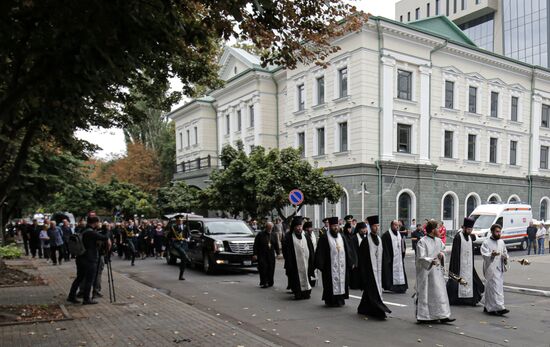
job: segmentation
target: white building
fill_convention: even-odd
[[[463,217],[479,204],[491,201],[524,201],[532,203],[535,218],[549,219],[550,187],[549,153],[550,143],[550,71],[480,49],[444,16],[407,24],[373,16],[362,29],[334,41],[342,49],[329,58],[330,66],[325,69],[315,66],[300,66],[294,70],[260,67],[258,58],[238,49],[227,47],[222,58],[220,75],[226,82],[225,86],[170,113],[176,124],[178,172],[174,176],[200,188],[207,186],[209,170],[218,165],[217,157],[223,145],[242,140],[246,150],[259,145],[269,148],[290,146],[303,148],[305,159],[322,168],[344,186],[345,194],[337,205],[307,206],[304,211],[318,226],[323,216],[353,214],[357,219],[378,213],[385,229],[393,218],[421,221],[426,218],[443,219],[449,229],[458,229]]]

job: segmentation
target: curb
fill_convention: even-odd
[[[537,296],[550,297],[550,291],[536,289],[526,288],[512,286],[508,286],[504,285],[504,291],[522,294]]]

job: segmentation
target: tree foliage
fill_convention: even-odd
[[[226,211],[234,216],[243,213],[254,218],[269,215],[274,209],[281,216],[286,218],[284,211],[285,207],[289,206],[288,195],[292,189],[300,189],[304,194],[305,198],[302,206],[320,204],[326,199],[332,203],[337,202],[343,193],[342,187],[334,181],[332,177],[324,175],[322,169],[313,168],[309,163],[301,158],[299,150],[291,148],[266,150],[260,146],[256,147],[248,156],[241,147],[236,149],[226,145],[222,150],[221,160],[224,168],[213,172],[210,177],[212,184],[201,193],[201,201],[211,209]]]
[[[163,215],[171,213],[182,212],[190,212],[198,207],[198,189],[189,186],[183,181],[173,182],[170,186],[163,187],[158,191],[157,204],[158,208]]]

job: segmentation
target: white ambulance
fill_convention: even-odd
[[[501,238],[505,243],[507,247],[517,247],[524,250],[527,249],[527,228],[532,218],[532,209],[530,205],[517,203],[517,204],[498,203],[496,204],[484,204],[479,206],[472,212],[470,216],[475,222],[472,234],[476,235],[476,240],[473,246],[478,249],[486,238],[491,236],[490,229],[491,225],[498,224],[502,226],[502,234]]]

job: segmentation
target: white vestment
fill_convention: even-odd
[[[378,245],[376,245],[372,239],[372,234],[367,236],[373,273],[381,300],[382,298],[382,258],[383,250],[381,238],[377,235],[374,237],[378,238]]]
[[[333,295],[341,295],[345,294],[346,286],[345,287],[346,273],[346,257],[343,238],[339,232],[335,239],[329,232],[328,237],[328,241],[330,250],[331,264],[331,271],[333,291]]]
[[[505,309],[504,303],[503,280],[504,272],[507,270],[503,260],[508,259],[507,249],[503,240],[494,240],[491,238],[487,238],[483,243],[480,250],[484,261],[483,266],[483,272],[486,280],[484,298],[484,306],[488,312],[493,312]],[[494,250],[500,254],[494,257],[491,255]]]
[[[458,285],[458,298],[473,298],[473,258],[472,254],[473,250],[472,245],[472,240],[470,236],[467,242],[462,232],[459,233],[461,238],[460,261],[460,274],[457,274],[462,278],[467,281],[468,285]]]
[[[432,261],[437,258],[438,254],[444,251],[445,247],[440,238],[433,238],[426,236],[417,242],[416,265],[416,316],[417,320],[435,320],[447,318],[451,315],[449,303],[444,276],[444,268],[438,264],[433,266]]]
[[[300,289],[303,291],[312,290],[309,282],[308,272],[309,256],[310,256],[306,238],[304,235],[299,240],[293,232],[292,236],[295,254],[296,258],[297,268],[300,284]]]
[[[402,241],[401,234],[398,232],[396,236],[390,229],[389,233],[391,237],[393,252],[393,285],[405,285],[405,277],[403,264],[402,251]]]

